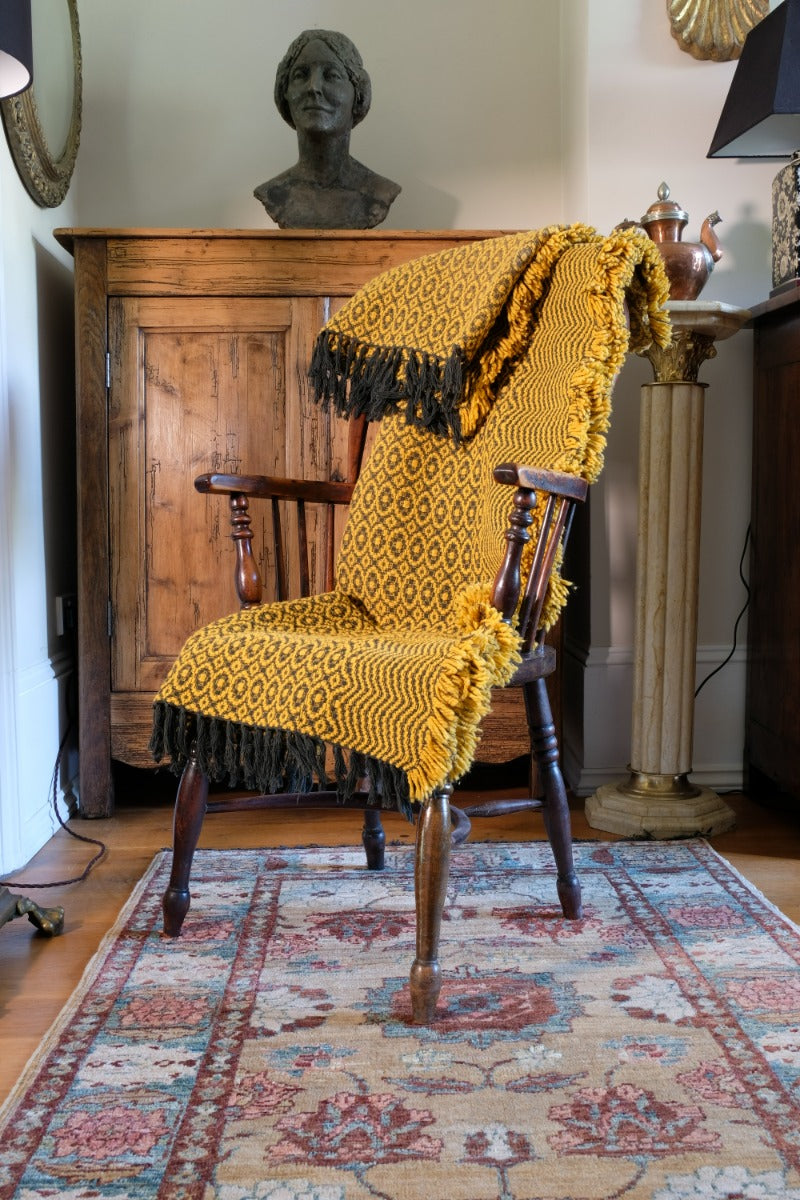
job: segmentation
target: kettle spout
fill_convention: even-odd
[[[716,262],[722,257],[722,251],[719,240],[715,232],[713,227],[722,221],[718,212],[714,211],[705,220],[702,225],[700,233],[700,238],[701,242],[706,248],[710,254],[713,261]]]

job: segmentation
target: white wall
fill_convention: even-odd
[[[33,823],[57,745],[57,685],[53,681],[52,594],[68,589],[73,563],[58,558],[58,510],[48,480],[57,455],[48,436],[67,408],[64,346],[56,350],[42,317],[47,296],[63,314],[63,259],[50,234],[54,226],[266,227],[271,224],[251,190],[295,160],[295,135],[280,119],[271,100],[275,67],[294,35],[312,25],[337,29],[354,38],[373,80],[373,109],[352,137],[355,156],[404,187],[385,224],[388,228],[523,228],[560,220],[587,220],[603,230],[645,212],[663,178],[692,217],[686,235],[695,239],[703,216],[719,207],[724,254],[705,296],[747,306],[768,294],[770,165],[705,159],[734,65],[695,61],[670,36],[665,4],[642,0],[289,0],[79,0],[84,72],[83,130],[75,181],[61,210],[37,211],[17,180],[6,149],[0,146],[7,409],[3,413],[4,518],[14,581],[6,601],[0,586],[0,646],[12,645],[14,662],[4,664],[1,748],[17,747],[16,766],[0,765],[0,812],[17,811],[21,827]],[[587,619],[573,631],[567,668],[574,712],[567,755],[574,781],[585,789],[623,772],[629,748],[639,384],[651,376],[646,362],[629,362],[618,386],[605,475],[593,494],[591,535],[592,597]],[[745,597],[736,573],[749,513],[751,337],[742,332],[701,370],[708,387],[699,632],[701,673],[728,650],[736,613]],[[723,787],[741,780],[745,656],[741,652],[698,700],[695,763],[702,782]],[[5,870],[29,852],[35,838],[0,848]],[[72,517],[61,516],[69,546]],[[43,365],[50,398],[41,395]]]
[[[67,726],[67,696],[74,659],[67,639],[56,636],[53,597],[75,591],[74,414],[72,288],[71,263],[50,236],[53,224],[74,221],[74,200],[70,195],[58,210],[42,210],[28,197],[5,145],[0,148],[0,492],[0,851],[0,874],[26,862],[58,828],[51,808],[49,784],[61,735]]]
[[[85,116],[77,206],[83,224],[262,228],[273,225],[252,193],[254,187],[295,162],[297,136],[281,119],[273,103],[274,71],[291,41],[301,30],[315,26],[343,31],[357,44],[373,82],[371,113],[353,133],[351,152],[371,168],[399,182],[404,188],[383,226],[391,228],[524,227],[548,220],[560,206],[561,181],[557,59],[559,6],[554,0],[459,0],[449,3],[421,0],[232,0],[224,5],[212,0],[80,0],[85,64]],[[546,117],[555,97],[556,119]]]

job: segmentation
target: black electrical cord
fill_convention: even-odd
[[[86,879],[93,868],[106,854],[107,846],[99,840],[77,833],[66,824],[58,810],[57,788],[61,761],[72,727],[72,720],[68,713],[67,727],[58,748],[50,784],[50,790],[53,811],[60,825],[69,835],[77,840],[99,847],[81,874],[72,878],[43,883],[28,882],[22,879],[8,880],[0,880],[0,885],[16,889],[21,888],[25,890],[55,888],[81,882]]]
[[[748,525],[739,564],[739,576],[746,592],[746,600],[735,621],[733,632],[733,644],[730,651],[723,661],[708,674],[697,687],[694,694],[695,698],[706,684],[712,678],[730,662],[737,648],[737,639],[739,625],[749,606],[751,597],[750,585],[743,572],[743,566],[747,549],[751,535],[751,526]]]

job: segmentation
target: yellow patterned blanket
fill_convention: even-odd
[[[614,339],[615,329],[601,327],[609,315],[606,303],[618,304],[623,291],[629,289],[631,348],[636,349],[667,336],[668,320],[663,310],[663,261],[639,236],[619,232],[604,240],[584,224],[568,226],[554,226],[461,246],[398,266],[369,282],[329,321],[317,340],[309,373],[319,401],[333,404],[339,414],[365,415],[373,421],[392,411],[403,411],[407,421],[440,432],[450,430],[457,439],[473,434],[489,410],[504,372],[528,350],[539,315],[538,303],[565,248],[582,243],[602,246],[595,285],[604,292],[596,306],[599,332]]]
[[[667,285],[660,256],[650,239],[626,231],[604,238],[582,225],[517,234],[467,245],[396,268],[368,284],[326,326],[318,338],[310,374],[319,400],[341,411],[382,418],[382,429],[356,488],[338,561],[335,591],[303,600],[269,604],[224,618],[191,635],[155,700],[152,752],[180,770],[194,744],[199,763],[211,778],[265,791],[302,791],[327,782],[325,745],[332,746],[334,783],[343,797],[365,778],[376,802],[410,813],[410,801],[423,801],[435,787],[457,780],[473,762],[492,687],[508,681],[518,660],[516,635],[488,602],[501,551],[511,496],[492,480],[492,468],[504,460],[550,467],[594,479],[600,470],[613,381],[630,346],[668,340]],[[558,577],[553,580],[546,620],[553,621],[566,595]]]

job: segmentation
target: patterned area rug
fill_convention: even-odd
[[[519,1200],[800,1200],[800,933],[704,842],[578,844],[586,917],[564,923],[554,905],[555,887],[547,844],[467,844],[454,853],[442,959],[445,975],[439,1022],[430,1030],[410,1026],[406,976],[413,954],[412,850],[391,850],[385,874],[366,873],[360,850],[198,851],[193,906],[179,942],[160,936],[160,895],[167,876],[166,855],[159,854],[0,1117],[0,1198],[91,1200],[161,1197],[170,1200]]]

